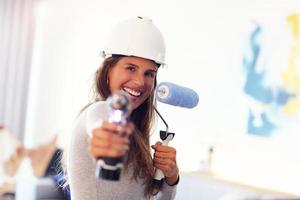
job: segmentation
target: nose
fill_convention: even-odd
[[[145,85],[145,78],[143,74],[136,74],[135,78],[134,76],[134,81],[137,86],[142,87]]]

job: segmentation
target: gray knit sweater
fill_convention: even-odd
[[[110,181],[96,178],[95,175],[96,162],[91,156],[88,151],[88,140],[89,134],[93,127],[101,124],[101,121],[91,124],[89,119],[94,118],[106,120],[108,116],[106,106],[104,102],[98,102],[88,107],[84,112],[83,111],[77,120],[72,136],[68,150],[67,169],[72,200],[137,200],[144,199],[144,189],[143,180],[136,181],[130,178],[132,174],[132,169],[130,166],[127,174],[123,172],[119,181]],[[170,186],[164,182],[163,188],[153,199],[169,200],[175,198],[176,190],[176,186]]]

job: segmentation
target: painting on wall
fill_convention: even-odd
[[[249,109],[247,123],[247,133],[262,136],[271,136],[282,132],[294,134],[299,130],[300,110],[300,19],[300,13],[290,14],[277,24],[274,22],[267,24],[254,22],[250,32],[247,50],[243,58],[243,70],[245,78],[245,82],[243,88],[244,93],[247,99]],[[271,24],[276,26],[270,28]]]

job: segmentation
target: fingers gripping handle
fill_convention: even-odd
[[[163,172],[159,169],[156,169],[154,177],[153,183],[156,189],[157,188],[161,188],[163,182],[164,176]],[[162,145],[168,146],[168,143],[174,138],[175,134],[176,133],[171,133],[164,131],[160,131],[160,137],[162,141]]]

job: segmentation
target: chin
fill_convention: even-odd
[[[142,105],[142,103],[140,102],[132,102],[132,109],[134,110],[138,108],[138,107]]]
[[[141,105],[139,104],[137,105],[135,104],[132,105],[132,110],[138,109],[137,108]]]

